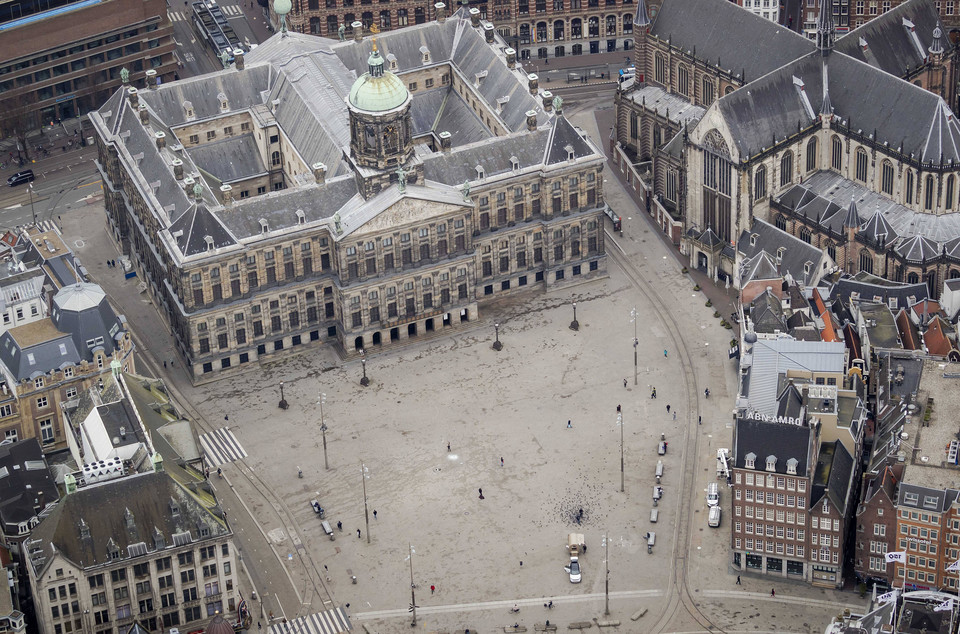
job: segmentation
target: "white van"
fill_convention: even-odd
[[[721,519],[721,508],[718,506],[710,506],[708,513],[708,526],[714,528],[719,527]]]
[[[714,507],[718,506],[720,502],[718,486],[716,482],[708,484],[706,492],[706,500],[708,507]]]

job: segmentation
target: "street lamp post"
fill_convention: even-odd
[[[284,382],[281,380],[279,384],[281,399],[278,405],[281,409],[285,410],[289,407],[288,403],[285,399],[284,394]]]
[[[608,555],[609,545],[609,535],[604,535],[605,555],[605,613],[604,611],[605,616],[609,616],[610,613],[609,608],[609,559]]]
[[[360,381],[360,384],[365,387],[369,385],[370,381],[366,373],[366,361],[364,351],[362,348],[360,351],[361,360],[363,375]]]
[[[415,587],[413,573],[412,556],[414,552],[411,544],[408,543],[409,554],[408,558],[410,562],[410,577],[411,599],[410,611],[412,612],[412,618],[411,627],[415,627],[417,622],[416,612]]]
[[[321,427],[323,447],[325,468],[327,470],[329,469],[327,455],[327,445],[325,435],[327,428],[325,424],[323,410],[323,405],[325,401],[325,394],[321,392],[318,403],[320,407],[321,421]]]
[[[33,195],[34,191],[34,187],[33,183],[28,183],[28,189],[30,197],[30,202],[32,218],[33,225],[36,226],[37,223],[34,205]]]
[[[635,387],[638,383],[638,347],[637,324],[637,310],[635,306],[631,312],[631,320],[634,325],[634,338],[633,342],[634,352],[634,356],[635,374],[634,381]]]
[[[572,305],[573,309],[573,320],[570,324],[569,328],[572,330],[577,331],[579,330],[579,323],[576,316],[576,309],[577,305],[575,300]]]
[[[369,513],[368,510],[367,498],[365,486],[365,481],[367,477],[367,470],[364,464],[361,461],[361,472],[363,489],[364,507],[365,518],[367,538],[367,543],[370,543]]]
[[[499,340],[499,323],[495,323],[495,341],[492,347],[496,351],[502,350],[502,344]]]
[[[624,441],[623,422],[622,413],[618,412],[617,423],[620,428],[621,469],[621,492],[624,492],[624,473],[625,475],[624,466]]]

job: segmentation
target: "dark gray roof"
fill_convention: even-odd
[[[44,458],[42,449],[36,437],[9,444],[0,444],[0,521],[3,525],[3,531],[8,535],[19,535],[18,525],[36,516],[39,510],[59,499],[58,489]]]
[[[942,98],[928,91],[845,55],[836,54],[828,57],[829,93],[835,115],[854,129],[869,135],[876,130],[878,143],[887,142],[893,148],[902,147],[902,151],[924,161],[960,161],[960,126]],[[779,141],[814,122],[822,104],[823,59],[814,52],[780,68],[719,100],[718,105],[729,127],[742,157],[751,157],[770,147],[774,137]],[[803,90],[812,109],[807,109],[795,79],[803,82]]]
[[[897,77],[905,75],[907,71],[925,63],[932,43],[934,28],[943,27],[934,4],[925,0],[909,0],[878,16],[872,18],[863,25],[840,38],[835,44],[835,50],[857,59]],[[913,26],[904,25],[904,20],[908,20]]]
[[[459,148],[455,148],[450,152],[424,157],[424,172],[427,179],[444,183],[448,185],[460,185],[465,181],[473,181],[477,179],[476,165],[482,166],[487,177],[512,171],[511,157],[517,157],[520,170],[542,163],[552,129],[539,129],[533,132],[516,134],[506,138],[498,138],[496,143],[486,141]]]
[[[761,251],[767,251],[775,260],[782,247],[782,256],[780,260],[780,271],[782,275],[790,274],[796,282],[806,285],[820,272],[821,262],[825,256],[821,250],[793,236],[762,220],[755,218],[750,230],[742,233],[737,244],[739,252],[749,259]],[[804,272],[807,261],[811,264],[809,272]],[[757,236],[755,240],[751,239],[754,233]]]
[[[212,239],[214,248],[219,248],[236,244],[235,238],[216,216],[211,213],[205,204],[201,203],[190,208],[187,213],[180,216],[170,227],[170,232],[183,254],[188,256],[206,252],[208,250],[207,237]]]
[[[162,84],[159,88],[139,91],[140,101],[148,105],[152,114],[159,118],[167,126],[175,126],[187,123],[186,112],[183,104],[188,101],[192,106],[197,120],[220,116],[220,104],[217,96],[222,93],[226,96],[231,111],[238,111],[263,103],[262,91],[269,89],[272,78],[271,68],[267,65],[252,65],[248,63],[243,71],[231,70],[212,73]]]
[[[845,228],[850,228],[859,227],[861,220],[858,213],[855,200],[852,198],[850,204],[844,217],[843,226]]]
[[[146,443],[146,439],[141,434],[141,425],[137,419],[137,415],[131,402],[126,397],[118,401],[104,405],[100,405],[95,408],[102,422],[104,430],[109,438],[120,440],[114,442],[114,446],[125,446]]]
[[[269,232],[296,226],[298,222],[297,210],[304,211],[304,224],[319,221],[333,216],[343,205],[358,193],[356,179],[351,175],[327,181],[322,185],[315,185],[261,195],[235,202],[232,206],[221,211],[217,217],[232,235],[243,238],[261,234],[260,219],[266,219]]]
[[[456,146],[463,145],[489,138],[493,135],[477,115],[463,100],[457,91],[452,88],[437,88],[414,93],[411,109],[411,115],[414,137],[432,132],[437,133],[445,131],[451,133],[451,145]]]
[[[130,545],[144,543],[146,552],[154,555],[174,545],[173,535],[189,532],[190,541],[197,542],[229,535],[229,529],[165,472],[148,472],[83,487],[63,498],[35,531],[34,537],[40,541],[49,562],[54,550],[71,562],[85,568],[106,564],[112,561],[108,554],[108,544],[111,540],[116,545],[121,560],[135,557],[127,551]],[[81,537],[81,525],[89,529],[89,537]],[[208,532],[208,537],[200,537],[201,524]],[[154,540],[157,533],[164,539],[160,545]]]
[[[858,232],[861,237],[875,244],[882,242],[887,244],[891,244],[899,237],[897,233],[879,210],[876,210],[872,216],[860,227]]]
[[[811,41],[788,29],[725,0],[668,0],[662,4],[649,32],[662,40],[670,40],[673,46],[696,53],[697,58],[739,76],[744,71],[747,81],[751,81],[814,50],[815,46]]]
[[[786,387],[782,392],[778,399],[778,403],[777,416],[782,416],[790,418],[800,418],[803,414],[803,398],[799,390],[792,381],[787,381]]]
[[[775,259],[769,254],[764,251],[760,251],[751,258],[744,260],[742,269],[740,275],[740,282],[741,286],[745,285],[750,282],[758,280],[764,280],[781,279],[781,275],[777,269]]]
[[[899,242],[895,248],[896,253],[907,261],[922,264],[939,256],[940,252],[937,244],[926,238],[920,235],[916,235]]]
[[[954,489],[939,489],[915,485],[902,482],[899,488],[897,506],[903,508],[912,508],[934,512],[943,512],[948,509],[953,502],[957,500],[960,492]]]
[[[820,448],[817,465],[815,471],[809,504],[809,508],[813,508],[820,503],[825,494],[838,510],[841,516],[845,516],[846,508],[852,494],[853,458],[841,441],[837,440],[830,443],[823,443]]]
[[[51,321],[60,331],[70,334],[77,349],[86,360],[92,360],[94,350],[101,349],[109,356],[116,349],[115,339],[123,334],[125,327],[124,320],[113,311],[99,286],[89,283],[65,286],[54,297],[54,305],[51,314]]]
[[[763,333],[771,334],[775,332],[787,332],[787,325],[782,306],[779,298],[771,292],[766,291],[755,298],[750,308],[750,317],[754,324],[754,332]]]
[[[881,284],[868,282],[849,277],[842,277],[830,291],[830,300],[841,299],[845,304],[849,304],[852,293],[858,293],[860,299],[878,301],[889,305],[889,301],[892,297],[897,299],[897,307],[909,306],[923,299],[928,299],[928,291],[925,283],[907,284],[885,281]]]
[[[802,477],[808,475],[808,462],[810,445],[811,429],[804,425],[795,425],[742,418],[738,418],[735,424],[734,441],[735,468],[745,468],[745,456],[749,453],[755,454],[757,471],[764,472],[766,457],[771,455],[777,458],[775,468],[777,473],[785,474],[788,460],[792,458],[797,460],[797,475]]]
[[[594,154],[594,150],[586,141],[578,130],[563,116],[559,115],[553,120],[553,129],[548,146],[548,152],[545,163],[549,165],[563,163],[569,160],[570,156],[568,150],[573,152],[573,158],[579,158],[588,157]]]
[[[224,138],[217,141],[196,146],[190,150],[190,155],[197,167],[213,175],[222,183],[228,183],[266,173],[266,168],[261,159],[258,147],[252,134],[243,134],[238,136]]]

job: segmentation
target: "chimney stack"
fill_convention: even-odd
[[[226,207],[232,207],[233,201],[232,186],[228,184],[220,185],[220,190],[222,198],[223,205]]]
[[[183,181],[184,190],[188,197],[191,197],[193,194],[193,187],[196,182],[191,176],[187,176]]]
[[[529,91],[531,95],[536,96],[538,92],[538,75],[532,73],[527,76],[528,81],[528,85]]]
[[[546,90],[541,94],[542,100],[542,105],[545,112],[550,112],[552,109],[552,104],[553,96],[552,91]]]
[[[353,30],[354,38],[355,42],[361,42],[363,39],[363,23],[360,21],[354,21],[351,25]]]
[[[479,28],[480,24],[480,10],[475,7],[470,9],[469,8],[469,12],[471,23],[472,28]]]
[[[148,110],[146,104],[140,104],[138,108],[138,112],[141,124],[147,126],[150,122]]]
[[[450,151],[451,147],[451,133],[447,131],[441,131],[438,136],[439,136],[441,150],[446,153]]]
[[[442,2],[437,2],[434,6],[436,13],[436,19],[438,23],[444,23],[446,18],[446,5]]]
[[[505,50],[507,64],[509,69],[513,70],[516,66],[516,50],[508,46]]]
[[[159,81],[160,79],[156,70],[154,69],[148,69],[145,74],[145,83],[147,88],[154,88],[159,85]]]
[[[165,132],[159,131],[154,134],[158,151],[164,149],[166,143],[165,138]]]
[[[535,131],[537,127],[537,114],[535,110],[530,110],[525,113],[527,126],[528,131]]]
[[[184,176],[183,161],[178,158],[172,160],[172,162],[175,178],[179,181],[183,180]]]
[[[312,169],[316,184],[325,184],[325,178],[327,167],[324,163],[317,162],[312,165]]]
[[[484,24],[483,28],[486,41],[489,44],[494,43],[495,29],[494,25],[488,22]]]
[[[234,56],[235,69],[239,70],[244,70],[245,66],[244,57],[244,52],[242,48],[238,48],[233,50]]]
[[[137,108],[139,104],[139,100],[138,91],[134,86],[130,86],[127,90],[129,100],[133,108]]]

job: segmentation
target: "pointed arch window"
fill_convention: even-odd
[[[881,177],[881,189],[883,193],[891,196],[893,195],[894,169],[892,163],[885,159],[882,164]]]
[[[759,200],[765,197],[767,185],[766,178],[766,170],[765,166],[759,166],[755,172],[754,189],[754,200]]]
[[[867,181],[868,161],[868,157],[866,151],[859,147],[856,152],[856,179],[864,183]]]
[[[818,142],[815,136],[808,141],[806,148],[806,171],[809,172],[816,170],[818,162],[817,158],[818,152]]]
[[[913,204],[914,188],[914,173],[909,169],[906,173],[905,200],[906,205]]]
[[[784,153],[781,159],[780,166],[780,186],[782,187],[792,183],[793,159],[792,152],[788,151]]]
[[[951,174],[947,179],[945,194],[945,208],[951,211],[954,207],[955,181],[955,177]]]
[[[933,175],[927,175],[925,179],[924,206],[925,210],[932,210],[934,205],[934,192],[935,184]]]
[[[861,249],[859,256],[859,270],[868,273],[873,273],[873,259],[871,253],[866,249]]]
[[[833,136],[831,146],[831,166],[833,169],[840,170],[842,169],[842,157],[843,151],[842,142],[839,136]]]
[[[682,64],[678,66],[677,73],[677,92],[684,96],[688,96],[689,92],[689,71],[687,67]]]

